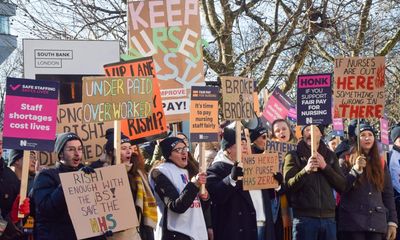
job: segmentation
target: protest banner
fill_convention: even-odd
[[[253,98],[254,86],[252,79],[237,77],[227,77],[223,76],[225,77],[221,77],[221,85],[223,104],[222,111],[223,109],[223,116],[225,120],[238,120],[251,119],[255,117]]]
[[[269,97],[267,102],[264,108],[263,115],[267,121],[267,123],[271,125],[275,119],[286,119],[287,116],[289,111],[294,105],[290,98],[285,95],[279,88],[275,88],[275,89],[270,97]]]
[[[332,122],[332,118],[331,109],[332,104],[331,102],[332,98],[331,91],[332,93],[331,84],[331,74],[315,74],[311,75],[299,75],[297,79],[297,124],[302,125],[312,124],[319,125],[327,125]]]
[[[103,152],[103,147],[106,142],[105,136],[106,130],[113,127],[112,122],[83,123],[82,118],[82,103],[74,103],[72,104],[63,104],[58,106],[57,121],[57,134],[67,132],[73,132],[77,134],[81,139],[83,143],[83,162],[92,162],[98,160]],[[38,152],[38,158],[40,162],[40,165],[53,165],[57,161],[57,157],[55,153],[47,152]]]
[[[286,154],[291,151],[293,151],[297,149],[297,144],[287,143],[286,143],[275,141],[268,140],[267,139],[265,152],[272,153],[276,152],[278,154],[279,166],[279,171],[282,172],[283,168],[284,159]]]
[[[387,119],[383,118],[381,118],[380,121],[380,139],[382,144],[383,150],[388,151],[389,149],[389,124]]]
[[[209,142],[218,141],[218,133],[219,129],[218,118],[218,108],[219,92],[219,88],[215,87],[209,87],[193,86],[192,88],[190,113],[190,138],[192,142]]]
[[[297,109],[295,107],[291,107],[288,112],[287,115],[288,119],[295,122],[297,121]]]
[[[160,93],[159,83],[155,72],[153,60],[151,57],[128,61],[109,64],[105,65],[104,68],[107,76],[114,76],[132,77],[135,73],[137,77],[148,76],[153,76],[153,89],[152,114],[146,118],[136,119],[130,119],[121,121],[121,131],[132,140],[133,145],[154,140],[160,138],[165,137],[167,133],[167,125]]]
[[[343,119],[341,118],[333,118],[333,123],[332,125],[336,135],[339,136],[344,136],[344,130]]]
[[[6,99],[4,115],[3,138],[3,147],[10,149],[34,150],[41,151],[53,151],[56,132],[56,119],[58,98],[59,86],[59,82],[11,78],[7,78],[6,87]]]
[[[101,235],[108,230],[115,232],[137,227],[138,222],[132,195],[125,166],[121,164],[95,169],[95,173],[89,174],[79,171],[64,173],[60,173],[61,182],[70,217],[74,227],[77,238],[82,239]]]
[[[199,2],[194,0],[177,1],[157,0],[151,0],[147,1],[134,1],[128,2],[128,18],[129,48],[128,55],[134,59],[144,57],[153,56],[159,81],[162,90],[167,90],[160,93],[163,100],[167,98],[172,101],[177,98],[179,103],[187,102],[189,100],[190,88],[194,85],[204,85],[202,46],[199,7]],[[186,105],[185,111],[181,110],[176,112],[177,107],[164,109],[168,123],[178,122],[186,120],[189,120],[189,105]],[[176,96],[168,92],[168,90],[179,91],[184,96]]]
[[[278,153],[274,152],[275,153],[255,154],[245,155],[242,162],[243,164],[243,190],[256,190],[274,188],[278,187],[278,183],[273,176],[274,173],[278,172],[278,168],[279,162],[278,157]]]
[[[383,116],[385,96],[384,90],[385,82],[385,57],[354,57],[348,58],[341,57],[335,58],[334,75],[335,80],[334,91],[334,118],[380,118]]]
[[[83,77],[83,96],[82,98],[83,122],[99,122],[126,119],[131,119],[144,118],[151,115],[153,102],[153,77]]]

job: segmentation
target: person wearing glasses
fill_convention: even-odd
[[[35,205],[35,227],[34,234],[36,240],[48,240],[52,239],[63,240],[72,240],[77,239],[68,211],[59,175],[61,173],[78,171],[80,170],[86,173],[91,173],[95,172],[92,168],[86,167],[81,163],[83,154],[83,143],[79,136],[71,132],[66,132],[58,135],[55,142],[55,151],[59,160],[53,168],[45,169],[39,172],[33,183],[32,195]],[[102,237],[97,237],[91,239],[105,239]]]
[[[157,204],[158,216],[158,220],[155,233],[155,239],[207,240],[207,230],[204,218],[201,204],[201,200],[208,201],[208,193],[204,194],[199,194],[200,186],[206,183],[206,173],[198,173],[189,180],[189,174],[187,169],[188,163],[188,147],[182,139],[175,137],[169,137],[160,142],[160,146],[165,161],[153,169],[150,173],[150,184],[155,193]]]

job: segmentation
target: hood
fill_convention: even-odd
[[[217,154],[212,163],[213,164],[218,162],[222,162],[232,165],[234,165],[234,162],[233,162],[225,155],[223,150],[221,150],[223,149],[219,150]]]

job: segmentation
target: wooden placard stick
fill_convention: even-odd
[[[236,160],[239,162],[241,162],[242,156],[241,138],[241,121],[236,121],[235,133],[236,133],[235,137],[236,147]]]
[[[252,154],[251,149],[251,143],[249,130],[246,128],[244,130],[247,146],[247,154]]]
[[[121,124],[119,120],[115,120],[114,123],[114,148],[115,164],[117,165],[121,163]]]
[[[315,125],[311,125],[311,156],[314,157],[316,156],[318,149],[318,147],[320,139],[320,134],[318,134],[318,127]],[[318,169],[316,168],[314,168],[313,171],[318,171]]]
[[[207,163],[205,157],[205,147],[203,142],[200,142],[199,145],[199,158],[200,168],[200,172],[206,172],[207,167]],[[205,184],[201,184],[200,191],[201,194],[205,194],[206,192]]]
[[[30,151],[28,150],[24,150],[23,153],[23,157],[22,172],[21,177],[20,196],[18,209],[21,204],[22,204],[25,199],[27,195],[27,190],[28,180],[30,161]],[[24,215],[19,213],[19,210],[18,212],[18,218],[24,218]]]

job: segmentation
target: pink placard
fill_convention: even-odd
[[[387,145],[389,145],[389,141],[388,124],[388,120],[383,118],[381,118],[380,121],[381,138],[381,143]]]
[[[57,108],[57,99],[45,99],[14,96],[7,96],[6,102],[7,106],[13,106],[11,107],[7,107],[5,113],[5,122],[10,123],[4,125],[3,134],[9,137],[22,138],[29,136],[33,136],[37,139],[48,140],[55,140],[56,122],[56,111],[53,110]]]

